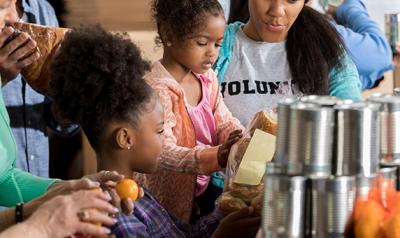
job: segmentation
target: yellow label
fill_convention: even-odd
[[[272,160],[275,151],[275,147],[276,137],[272,135],[261,130],[257,129],[254,134],[250,142],[244,155],[234,180],[234,182],[239,184],[256,185],[260,184],[265,172],[266,163]]]

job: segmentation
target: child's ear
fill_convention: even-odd
[[[135,147],[136,142],[136,138],[134,130],[129,128],[123,127],[121,128],[119,128],[116,134],[116,142],[118,146],[122,149],[127,149],[129,150]]]

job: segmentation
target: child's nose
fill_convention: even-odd
[[[207,56],[210,57],[215,57],[218,53],[218,48],[214,46],[211,46],[207,51]]]

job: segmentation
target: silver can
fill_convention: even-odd
[[[357,184],[357,197],[368,198],[369,193],[373,188],[377,188],[378,183],[377,182],[377,175],[369,177],[367,177],[357,176],[356,180]]]
[[[282,164],[274,162],[268,162],[266,166],[266,170],[265,173],[268,174],[282,175],[286,173],[286,167]]]
[[[344,237],[344,233],[352,213],[356,195],[356,180],[354,176],[334,177],[326,179],[313,179],[312,182],[312,234],[311,232],[312,237],[321,238]]]
[[[333,96],[323,96],[313,95],[309,95],[301,98],[300,101],[306,103],[310,103],[315,104],[322,107],[333,107],[342,101],[338,98]]]
[[[303,175],[311,177],[325,177],[330,176],[331,172],[332,155],[333,147],[334,111],[332,108],[324,107],[320,107],[314,104],[302,103],[298,103],[291,106],[289,140],[289,154],[287,172],[290,175]]]
[[[399,88],[394,88],[394,95],[396,96],[400,96],[400,88],[398,87]]]
[[[367,102],[361,102],[359,103],[345,104],[335,106],[335,123],[336,121],[334,154],[333,163],[333,175],[338,176],[352,176],[356,175],[366,177],[374,176],[377,172],[379,165],[379,112],[380,106],[378,104]]]
[[[393,14],[385,14],[385,20],[386,28],[385,26],[387,40],[390,44],[393,51],[393,52],[398,53],[400,53],[396,51],[396,43],[399,42],[400,42],[400,13],[397,13]]]
[[[279,102],[278,107],[278,123],[276,143],[276,148],[274,158],[274,162],[278,164],[287,165],[288,157],[288,150],[289,146],[288,143],[289,139],[290,121],[290,110],[291,112],[290,106],[298,102],[298,99],[294,97],[290,97],[284,99]]]
[[[399,188],[399,174],[400,172],[399,167],[392,167],[384,166],[380,168],[379,173],[381,177],[387,179],[391,181],[391,183],[390,185],[394,188],[398,190]]]
[[[377,92],[378,93],[374,93],[369,96],[367,100],[373,102],[374,102],[374,100],[378,98],[388,97],[392,96],[390,94]]]
[[[305,200],[306,178],[299,176],[293,177],[281,175],[267,175],[265,177],[264,204],[263,205],[262,228],[264,237],[269,238],[299,238],[304,237],[304,222]]]
[[[396,96],[388,96],[386,97],[376,98],[372,101],[381,104],[380,111],[380,126],[381,130],[380,137],[380,158],[383,165],[391,166],[400,165],[400,97]]]
[[[379,171],[380,176],[384,179],[386,179],[391,182],[390,183],[389,185],[395,189],[396,189],[397,179],[397,168],[395,167],[387,167],[385,168],[381,168]]]

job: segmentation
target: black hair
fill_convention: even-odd
[[[216,16],[216,17],[220,16],[224,17],[223,9],[217,0],[153,0],[152,5],[152,15],[156,22],[159,36],[156,43],[166,43],[165,40],[184,40],[187,36],[204,27],[204,19],[209,15]]]
[[[152,101],[152,88],[143,80],[144,75],[150,68],[149,62],[143,60],[140,51],[136,45],[130,41],[126,34],[113,34],[98,26],[85,26],[71,31],[66,35],[58,54],[50,68],[50,91],[56,109],[64,118],[81,125],[94,149],[98,148],[104,131],[111,122],[127,122],[135,126],[143,112],[148,109],[148,103]]]
[[[333,25],[328,17],[305,5],[289,31],[286,43],[287,57],[292,77],[301,92],[305,94],[314,94],[323,95],[328,94],[329,72],[335,67],[342,67],[341,61],[345,52],[345,46],[341,37]],[[246,23],[249,19],[248,0],[232,0],[229,22],[241,21]],[[306,0],[305,3],[309,2]]]
[[[231,0],[230,3],[230,8],[228,20],[227,19],[228,24],[231,23],[233,23],[237,21],[243,22],[247,22],[249,19],[249,13],[248,4],[248,0]]]
[[[345,47],[341,37],[333,25],[326,16],[320,13],[308,6],[304,6],[296,20],[289,31],[286,45],[287,53],[287,57],[291,73],[293,79],[299,87],[300,91],[306,94],[311,94],[324,95],[328,94],[329,74],[334,67],[342,67],[342,61],[345,51]]]

